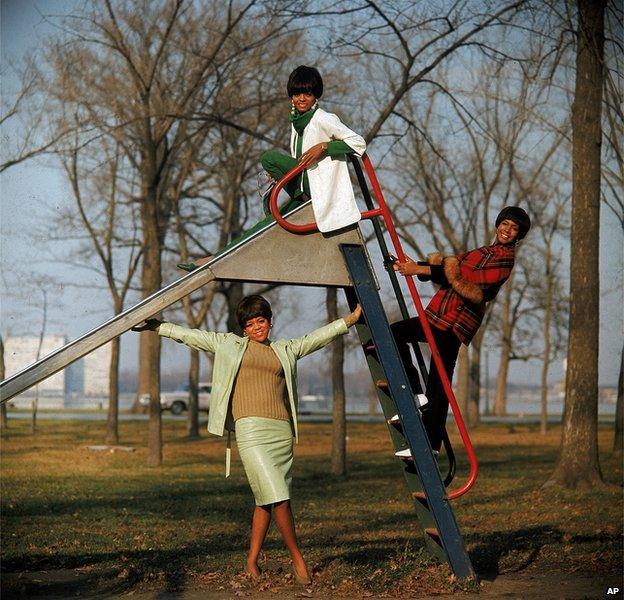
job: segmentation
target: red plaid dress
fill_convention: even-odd
[[[480,286],[484,294],[484,301],[479,304],[475,304],[465,299],[452,289],[443,276],[441,282],[437,276],[434,280],[444,285],[434,296],[426,308],[427,318],[431,325],[441,330],[452,330],[462,343],[468,345],[481,324],[485,313],[486,303],[494,299],[503,283],[507,280],[514,265],[515,245],[504,245],[496,243],[492,245],[475,249],[456,256],[460,264],[461,275],[469,281]],[[440,267],[439,273],[443,272]]]

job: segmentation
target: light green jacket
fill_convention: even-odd
[[[160,336],[170,338],[195,349],[215,353],[212,377],[212,384],[208,428],[210,433],[220,436],[234,429],[229,408],[232,388],[248,343],[248,338],[229,333],[220,333],[194,329],[190,329],[166,322],[158,327],[157,332]],[[282,366],[285,378],[289,399],[295,438],[298,441],[297,410],[298,401],[297,390],[297,360],[325,346],[339,336],[347,333],[348,329],[344,319],[339,319],[301,337],[288,340],[278,340],[270,343]]]

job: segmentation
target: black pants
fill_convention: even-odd
[[[448,400],[432,357],[430,364],[426,392],[429,403],[423,410],[422,417],[432,448],[439,451],[441,446],[448,410]],[[412,318],[391,324],[391,329],[412,388],[415,393],[420,393],[421,387],[418,372],[412,361],[409,345],[427,341],[422,326],[418,318]],[[452,331],[443,331],[431,326],[432,332],[448,378],[451,383],[461,342]]]

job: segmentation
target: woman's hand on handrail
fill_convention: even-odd
[[[354,310],[348,315],[344,317],[345,324],[349,328],[359,321],[362,314],[362,309],[360,305],[361,304],[357,304]]]
[[[393,265],[394,270],[399,272],[402,276],[420,275],[431,276],[431,270],[430,266],[418,264],[409,257],[405,256],[406,260],[403,262],[396,261]]]
[[[306,152],[302,154],[299,160],[298,164],[306,167],[306,168],[314,164],[326,156],[325,155],[329,143],[323,142],[310,147]]]
[[[148,331],[146,330],[155,331],[163,323],[158,319],[154,318],[150,318],[132,327],[131,330],[137,332]]]

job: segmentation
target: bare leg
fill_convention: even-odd
[[[249,553],[248,553],[246,570],[252,577],[256,578],[260,577],[260,570],[258,566],[258,558],[270,524],[271,518],[271,505],[266,506],[255,506],[252,520],[250,544]]]
[[[275,520],[287,548],[291,556],[297,580],[300,583],[310,583],[310,578],[309,573],[306,565],[298,545],[295,529],[294,521],[289,500],[274,504]]]

